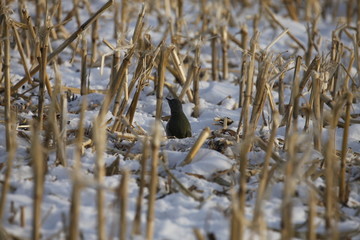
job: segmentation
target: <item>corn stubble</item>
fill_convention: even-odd
[[[93,13],[89,1],[84,1],[91,17],[81,24],[78,8],[79,1],[74,0],[74,9],[64,17],[61,0],[52,6],[37,4],[34,20],[28,15],[25,1],[19,1],[21,23],[12,19],[2,4],[0,21],[2,41],[0,41],[3,75],[0,80],[5,112],[6,148],[8,156],[0,201],[0,218],[6,211],[6,197],[9,186],[18,137],[31,142],[30,163],[33,167],[34,197],[32,239],[41,239],[42,199],[45,175],[48,169],[47,156],[52,149],[56,149],[57,164],[67,166],[68,160],[65,154],[70,142],[70,131],[66,130],[67,102],[66,94],[58,68],[59,55],[68,45],[73,52],[73,57],[81,58],[81,89],[72,90],[84,96],[95,91],[89,88],[87,70],[99,63],[99,23],[105,10],[114,12],[114,36],[118,41],[115,47],[106,40],[102,42],[110,48],[112,58],[109,88],[102,92],[105,96],[98,115],[90,129],[84,129],[85,110],[90,107],[86,101],[82,101],[79,126],[76,132],[74,162],[72,169],[73,188],[71,196],[70,223],[63,231],[69,239],[80,239],[81,232],[79,228],[80,194],[85,187],[95,187],[97,191],[97,231],[99,239],[107,239],[105,201],[105,193],[111,191],[118,196],[119,214],[117,227],[119,239],[126,239],[130,236],[142,235],[147,239],[154,239],[156,203],[159,181],[158,164],[163,158],[159,144],[165,140],[161,134],[160,125],[164,87],[181,100],[191,102],[195,105],[193,116],[197,118],[201,115],[199,81],[203,81],[201,73],[206,72],[212,81],[224,81],[232,73],[237,74],[239,89],[238,103],[240,115],[236,132],[229,136],[223,133],[229,132],[226,120],[220,133],[205,127],[180,165],[190,164],[201,147],[215,135],[234,150],[235,169],[230,170],[239,176],[226,193],[231,200],[229,223],[230,239],[243,239],[256,236],[267,239],[267,231],[277,231],[283,240],[295,237],[311,239],[321,238],[336,239],[348,238],[360,232],[339,232],[337,227],[341,218],[341,204],[347,205],[351,183],[347,174],[349,169],[348,140],[350,125],[360,123],[351,112],[353,103],[359,101],[360,69],[358,45],[360,33],[359,21],[353,26],[353,18],[360,19],[359,12],[351,11],[360,5],[350,0],[347,6],[347,25],[333,31],[332,47],[329,54],[316,54],[321,44],[317,25],[322,13],[331,12],[332,17],[336,17],[336,1],[306,1],[305,16],[299,13],[300,1],[281,1],[289,16],[294,21],[308,20],[308,45],[306,46],[281,24],[270,1],[260,1],[259,13],[254,16],[252,27],[243,23],[238,26],[240,36],[231,34],[228,28],[235,26],[233,12],[226,10],[236,1],[227,1],[223,5],[209,1],[199,1],[200,12],[195,21],[200,28],[192,39],[183,40],[181,36],[185,35],[184,7],[189,1],[165,1],[153,0],[138,9],[138,2],[110,0]],[[140,173],[134,173],[123,169],[112,172],[122,176],[116,191],[104,188],[105,169],[104,153],[114,153],[115,149],[109,150],[106,143],[108,138],[133,142],[142,141],[143,151],[135,154],[128,151],[116,151],[125,156],[140,159]],[[38,89],[38,106],[33,107],[38,117],[26,125],[32,131],[23,131],[21,126],[15,127],[15,122],[21,121],[13,110],[12,101],[21,87],[27,83]],[[141,92],[150,81],[154,81],[154,92],[156,96],[156,119],[152,132],[148,133],[133,122]],[[269,229],[262,207],[274,183],[283,182],[282,203],[280,207],[281,225],[279,229]],[[292,208],[297,186],[301,183],[308,187],[307,231],[302,231],[293,223]],[[162,41],[154,47],[144,21],[145,14],[154,14],[166,28],[162,39],[171,38],[171,45]],[[96,152],[95,182],[84,182],[81,177],[81,157],[85,149],[92,146]],[[11,85],[10,34],[14,37],[24,71],[24,77]],[[282,32],[264,49],[260,49],[258,24],[261,18],[266,18],[274,29]],[[304,56],[296,55],[289,59],[271,53],[270,48],[284,36],[289,37],[291,48],[305,52]],[[249,197],[248,180],[255,166],[259,182],[251,221],[245,215]],[[128,204],[128,186],[131,178],[139,178],[139,190],[133,222],[127,218]],[[165,163],[164,168],[171,181],[179,187],[181,192],[201,203],[206,200],[183,185],[172,173]],[[201,50],[204,45],[208,45],[211,52],[210,69],[201,69]],[[256,150],[265,152],[262,165],[251,166],[249,153]],[[236,69],[231,65],[229,59],[230,51],[234,47],[242,52]],[[344,129],[339,157],[335,148],[336,132],[340,128]],[[78,28],[74,33],[68,33],[64,26],[73,16],[76,20]],[[124,41],[130,22],[137,20],[130,44]],[[318,233],[316,223],[319,218],[325,222],[326,234]],[[55,73],[55,83],[51,82],[46,69],[51,64]],[[324,179],[325,190],[318,189],[313,183],[319,178]],[[192,229],[195,239],[205,239],[203,232],[198,229]],[[114,116],[113,124],[109,125],[104,115],[110,110]],[[284,139],[277,137],[278,127],[287,127]],[[57,39],[63,39],[62,44],[52,51],[51,42]],[[284,91],[286,87],[291,89],[290,102],[285,102]],[[270,137],[258,136],[266,126],[270,129]],[[311,159],[311,151],[318,151],[323,159]],[[354,47],[345,46],[342,40],[346,37],[352,40]],[[171,83],[164,77],[167,72],[174,76],[176,83]],[[186,56],[179,53],[188,47],[195,50],[194,57],[189,50]],[[25,225],[24,208],[21,206],[21,226]],[[245,8],[251,6],[251,1],[237,1]],[[142,208],[147,208],[145,225],[142,221]],[[168,22],[164,21],[174,11],[176,18]],[[279,103],[274,101],[273,92],[279,92]],[[135,70],[128,84],[128,77],[132,65]],[[324,142],[322,136],[327,127],[328,137]],[[88,47],[87,38],[92,40],[89,45],[91,56],[87,55]],[[298,121],[301,116],[306,120],[303,127]],[[144,198],[145,187],[149,187],[149,195]],[[349,73],[356,68],[358,78]],[[325,206],[325,213],[318,211],[320,206]],[[286,75],[289,73],[294,75],[288,82]],[[32,79],[38,71],[39,80]],[[253,28],[253,35],[249,36],[249,28]],[[149,160],[151,165],[150,171],[146,167]],[[269,112],[268,120],[263,112]],[[49,103],[44,103],[48,95]],[[10,212],[16,212],[11,206]],[[163,12],[156,10],[163,7]],[[29,69],[28,59],[32,65]]]

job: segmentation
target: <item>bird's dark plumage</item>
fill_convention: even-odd
[[[191,130],[191,126],[187,118],[182,109],[182,104],[179,99],[176,98],[172,99],[166,98],[170,107],[171,111],[171,116],[166,126],[166,132],[167,136],[172,136],[178,138],[182,138],[191,137],[192,135]]]

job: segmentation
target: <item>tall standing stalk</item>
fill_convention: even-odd
[[[336,129],[338,121],[339,116],[341,112],[344,102],[346,102],[346,93],[344,96],[340,96],[336,99],[336,103],[332,111],[331,118],[328,119],[330,124],[328,132],[328,139],[326,145],[326,150],[324,154],[325,160],[325,194],[324,198],[325,206],[325,226],[327,233],[327,238],[338,239],[338,231],[337,227],[338,215],[337,205],[336,204],[338,200],[336,191],[338,186],[338,168],[336,162],[337,160],[335,144],[336,140]]]
[[[41,222],[42,218],[42,213],[41,209],[43,192],[44,188],[43,183],[44,185],[44,164],[43,151],[40,138],[40,127],[38,122],[35,119],[32,125],[31,148],[31,153],[33,170],[34,178],[34,189],[33,196],[34,202],[33,211],[32,240],[36,240],[40,239]]]
[[[96,165],[95,177],[98,184],[97,194],[96,198],[97,206],[97,216],[98,238],[100,240],[106,240],[106,221],[104,208],[105,202],[105,194],[104,190],[101,186],[104,180],[105,174],[105,170],[104,153],[106,142],[106,138],[104,126],[105,125],[104,120],[104,115],[100,114],[96,119],[94,123],[94,127],[93,140],[95,144],[96,150],[96,161],[95,165]]]
[[[43,126],[44,103],[45,99],[45,87],[47,79],[47,74],[46,67],[48,62],[47,58],[48,46],[49,36],[48,23],[45,19],[44,26],[40,29],[39,33],[40,45],[40,58],[39,62],[40,66],[39,77],[39,93],[38,114],[38,120],[40,128],[44,127]],[[45,18],[46,20],[47,16],[46,14]],[[49,94],[51,95],[51,93],[49,90]]]
[[[247,183],[247,168],[249,159],[248,158],[248,154],[253,143],[254,136],[252,131],[248,131],[247,134],[242,142],[238,144],[239,150],[239,154],[238,158],[240,162],[240,176],[239,183],[240,181],[239,191],[237,197],[235,197],[233,201],[237,201],[237,203],[234,203],[235,208],[232,209],[231,231],[230,240],[240,240],[244,239],[244,235],[246,227],[245,214],[246,199]]]
[[[222,68],[223,72],[222,77],[225,81],[228,77],[229,72],[228,61],[228,46],[229,48],[228,41],[228,33],[227,28],[226,26],[222,26],[221,29],[221,35],[222,53]]]
[[[193,91],[194,93],[193,98],[194,108],[192,116],[196,118],[198,118],[200,114],[200,101],[199,86],[199,82],[200,64],[200,46],[198,45],[196,46],[195,55],[195,59],[194,63],[196,71],[194,74],[193,79]]]
[[[215,27],[211,32],[211,40],[212,58],[212,77],[213,81],[218,81],[218,56],[217,39],[217,31]]]
[[[322,126],[321,109],[320,105],[321,105],[320,99],[321,91],[321,82],[319,74],[314,74],[313,78],[311,99],[313,112],[314,120],[314,148],[319,151],[321,151],[322,137],[321,132],[322,134]]]
[[[141,166],[140,183],[138,196],[136,202],[136,211],[133,225],[132,234],[137,235],[141,234],[141,214],[144,191],[145,185],[146,185],[146,181],[145,177],[146,171],[147,162],[149,155],[150,146],[148,138],[146,137],[143,141],[143,149],[141,161]]]
[[[340,168],[339,199],[341,203],[346,204],[347,200],[346,187],[346,156],[347,152],[349,131],[350,119],[350,114],[353,97],[352,93],[348,92],[350,93],[347,93],[345,117],[345,123],[343,136],[342,141],[342,146],[340,159],[341,161]]]
[[[10,187],[10,180],[12,168],[16,153],[16,140],[15,135],[16,137],[16,132],[14,128],[14,126],[10,127],[10,133],[12,136],[10,139],[10,145],[8,149],[8,154],[6,164],[6,168],[4,176],[4,181],[2,185],[1,191],[0,202],[0,219],[3,219],[3,215],[5,210],[6,204],[6,199],[7,193]],[[11,114],[10,123],[11,125],[15,125],[15,118],[14,114]],[[2,221],[0,221],[0,228],[2,224]]]
[[[292,200],[294,192],[295,185],[295,181],[294,177],[296,169],[296,163],[298,159],[296,157],[296,152],[297,148],[296,143],[298,136],[298,132],[292,131],[288,138],[288,143],[287,152],[288,158],[287,162],[285,166],[285,173],[283,196],[281,214],[282,217],[281,222],[281,240],[290,240],[293,236],[294,231],[292,222],[293,216],[292,212],[293,210],[293,205]]]
[[[155,121],[152,137],[153,136],[151,143],[151,147],[152,151],[151,155],[152,159],[151,166],[151,176],[149,188],[148,207],[147,217],[146,238],[148,240],[152,240],[153,238],[154,233],[155,215],[155,203],[157,190],[158,180],[158,163],[159,157],[158,155],[159,153],[161,137],[160,124],[159,120]]]
[[[82,145],[84,133],[84,126],[85,112],[87,105],[87,101],[85,96],[82,102],[80,114],[79,129],[76,141],[74,157],[73,174],[73,185],[71,199],[70,215],[70,219],[69,240],[77,240],[79,236],[79,220],[80,214],[81,192],[81,178],[80,174],[81,168],[81,159]]]
[[[247,137],[247,133],[249,126],[249,106],[251,102],[252,93],[253,89],[253,78],[255,70],[255,58],[258,45],[257,40],[258,42],[259,32],[255,32],[253,38],[251,39],[250,46],[251,44],[249,55],[250,53],[250,59],[249,68],[247,76],[247,77],[248,78],[243,80],[246,81],[246,88],[244,102],[243,107],[241,113],[241,117],[242,121],[243,125],[243,136]],[[238,135],[240,131],[240,127],[239,127],[238,128]],[[239,126],[240,126],[240,121],[239,122]]]
[[[11,135],[11,94],[10,87],[11,89],[10,68],[10,43],[9,26],[8,19],[9,18],[5,17],[5,21],[3,21],[3,37],[5,38],[4,43],[5,41],[4,48],[4,56],[3,71],[5,82],[5,123],[6,145],[6,150],[9,151],[11,147],[11,142],[12,142],[11,138],[15,137]]]
[[[269,57],[266,57],[263,63],[259,65],[259,71],[256,82],[256,92],[255,97],[253,102],[253,106],[250,121],[250,126],[252,131],[256,131],[256,127],[266,102],[267,90],[267,85],[269,77],[269,71],[271,63]]]
[[[298,128],[297,123],[298,113],[299,105],[298,107],[299,97],[299,75],[302,58],[303,57],[299,56],[296,59],[293,81],[290,101],[288,105],[288,109],[284,118],[285,118],[286,122],[286,126],[285,139],[287,139],[292,130],[296,132]],[[285,141],[284,148],[284,149],[288,148],[286,142],[288,141]]]
[[[85,36],[83,35],[82,41],[81,58],[81,83],[80,94],[82,95],[86,95],[88,94],[87,75],[87,41]]]
[[[166,47],[164,46],[163,46],[160,53],[160,61],[158,69],[158,80],[156,88],[156,113],[155,118],[158,120],[160,120],[162,112],[163,93],[163,89],[165,80],[165,73],[167,62],[168,55],[168,51]]]
[[[278,128],[280,121],[279,119],[280,117],[278,112],[275,112],[274,114],[271,132],[269,140],[266,151],[266,153],[260,176],[260,181],[257,193],[256,204],[255,203],[253,222],[253,226],[261,226],[260,221],[260,220],[262,216],[262,209],[261,209],[264,198],[269,172],[268,167],[269,169],[270,160]]]
[[[98,31],[98,20],[95,20],[92,24],[91,41],[91,54],[92,52],[91,59],[91,64],[92,66],[95,62],[97,58],[98,52],[97,47],[97,43],[99,38]]]
[[[119,240],[126,240],[127,238],[127,220],[126,215],[127,215],[128,195],[128,188],[129,174],[128,170],[123,171],[123,172],[119,188],[119,196],[120,208],[119,235]]]

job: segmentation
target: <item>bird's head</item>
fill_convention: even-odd
[[[169,105],[171,110],[171,114],[178,113],[178,112],[182,112],[182,105],[181,101],[177,98],[175,98],[171,99],[167,97],[166,99],[167,99]]]

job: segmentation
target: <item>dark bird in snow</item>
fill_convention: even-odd
[[[180,100],[176,98],[172,99],[166,98],[170,107],[171,111],[171,116],[166,126],[166,133],[168,137],[184,138],[193,136],[192,135],[191,128],[191,126],[186,116],[183,111],[182,106],[182,104]]]

